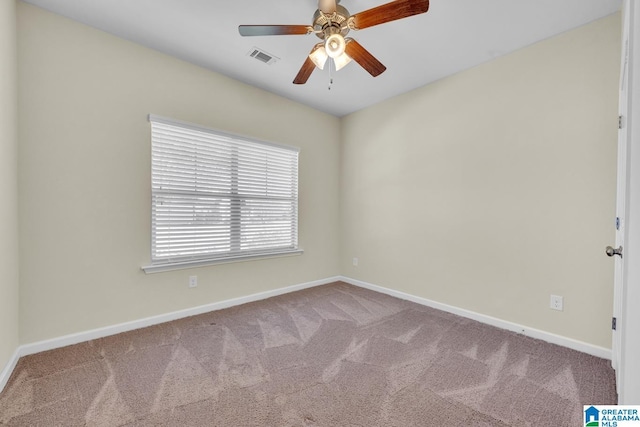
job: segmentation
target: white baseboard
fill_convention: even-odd
[[[486,324],[521,334],[572,349],[598,357],[611,360],[612,354],[610,349],[605,348],[526,326],[445,304],[402,292],[347,277],[340,276],[340,280],[350,284],[396,297],[467,318]]]
[[[4,368],[0,373],[0,393],[3,391],[11,376],[17,364],[20,357],[20,347],[14,351],[12,356]]]
[[[52,339],[20,346],[20,356],[28,355],[104,337],[159,324],[187,317],[227,308],[261,300],[280,295],[338,281],[341,279],[338,276],[276,289],[204,305],[123,323],[64,336]]]
[[[85,331],[51,339],[22,345],[17,349],[9,362],[0,375],[0,393],[3,390],[20,357],[84,342],[154,325],[170,321],[253,302],[292,292],[339,281],[340,277],[336,276],[258,293],[177,311],[96,329]]]

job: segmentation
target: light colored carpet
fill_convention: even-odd
[[[582,404],[616,404],[614,374],[608,361],[481,324],[443,312],[342,283],[335,283],[220,311],[210,313],[22,358],[0,400],[0,425],[17,426],[389,426],[582,426]]]

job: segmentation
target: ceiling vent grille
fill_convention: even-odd
[[[248,53],[249,56],[258,60],[266,64],[270,65],[276,62],[276,61],[280,59],[270,54],[263,50],[256,47],[253,47]]]

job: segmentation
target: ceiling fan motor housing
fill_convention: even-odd
[[[318,10],[314,14],[312,26],[316,35],[323,40],[333,34],[340,34],[344,36],[349,33],[349,28],[346,24],[350,15],[347,9],[340,5],[336,5],[336,11],[332,14],[325,14]]]

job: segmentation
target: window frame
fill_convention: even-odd
[[[148,119],[150,123],[151,159],[151,264],[141,267],[145,273],[151,273],[219,264],[278,257],[299,255],[304,252],[299,246],[298,236],[299,224],[298,195],[299,167],[299,148],[287,145],[274,143],[177,120],[149,114]],[[287,202],[293,204],[292,220],[292,247],[278,247],[249,250],[240,250],[239,243],[243,235],[242,227],[238,226],[242,220],[242,215],[240,211],[241,200],[256,200],[254,195],[239,193],[238,187],[240,182],[240,168],[231,153],[228,157],[230,175],[228,179],[229,191],[229,250],[205,255],[185,255],[174,258],[154,256],[156,249],[155,230],[156,201],[159,194],[169,195],[174,194],[171,190],[156,188],[154,181],[154,124],[169,126],[183,130],[207,134],[213,138],[228,140],[225,144],[231,144],[236,143],[237,150],[231,149],[232,153],[237,153],[242,146],[257,149],[261,147],[265,150],[279,149],[283,153],[290,152],[295,153],[295,178],[289,181],[294,195]],[[213,193],[201,192],[202,198],[213,197]],[[258,197],[264,200],[274,200],[278,197]],[[199,169],[194,169],[194,177],[198,174]],[[265,186],[270,181],[266,177]]]

